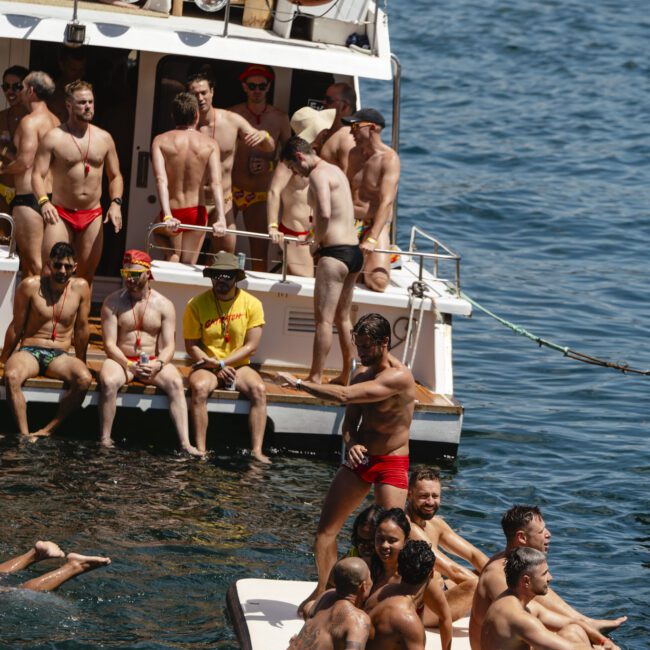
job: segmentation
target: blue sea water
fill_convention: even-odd
[[[647,245],[650,237],[649,21],[646,2],[485,0],[481,2],[413,0],[389,5],[393,48],[404,66],[401,151],[403,168],[399,199],[402,238],[412,223],[420,225],[463,254],[463,290],[490,309],[548,339],[600,357],[650,369]],[[277,458],[272,469],[250,468],[244,459],[226,456],[201,464],[150,449],[98,451],[95,443],[60,438],[22,445],[10,437],[0,440],[0,492],[5,523],[0,530],[0,557],[25,550],[38,538],[55,538],[68,550],[111,555],[113,566],[74,580],[55,594],[0,593],[0,648],[237,648],[224,610],[227,584],[240,577],[303,578],[313,575],[311,540],[322,498],[336,467],[324,460]],[[499,516],[514,503],[540,503],[553,536],[549,561],[556,589],[570,602],[591,615],[631,617],[613,637],[624,650],[645,650],[650,636],[649,577],[650,516],[648,510],[650,378],[582,365],[533,344],[476,311],[473,318],[454,321],[455,389],[467,412],[457,466],[444,474],[443,515],[488,554],[502,547]],[[387,84],[363,83],[364,102],[390,114]],[[52,565],[41,565],[24,572],[30,578]],[[14,575],[2,581],[5,586],[20,582]]]

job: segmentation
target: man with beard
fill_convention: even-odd
[[[52,248],[43,276],[31,276],[21,281],[16,290],[13,321],[8,327],[0,360],[5,366],[4,378],[8,399],[21,434],[29,434],[25,400],[20,387],[26,380],[40,375],[65,381],[69,385],[61,400],[55,417],[44,427],[30,435],[49,436],[72,411],[80,406],[92,380],[90,372],[85,364],[87,346],[89,338],[88,317],[90,306],[90,293],[88,284],[84,279],[72,277],[78,267],[74,251],[67,242],[58,242]],[[69,356],[67,352],[74,338],[75,356]]]
[[[267,194],[275,166],[275,148],[271,151],[264,150],[259,146],[250,146],[245,143],[240,143],[236,150],[232,176],[234,205],[242,213],[247,230],[260,233],[266,233],[266,206]],[[273,72],[267,67],[262,65],[249,65],[239,77],[247,100],[229,109],[242,116],[255,128],[267,131],[276,146],[280,147],[291,137],[291,132],[288,115],[267,102],[267,96],[274,78]],[[254,238],[249,240],[253,271],[267,271],[268,245],[267,240]]]
[[[94,114],[94,97],[91,84],[78,80],[66,85],[66,104],[69,115],[67,122],[49,132],[41,142],[36,156],[32,178],[32,189],[38,200],[45,226],[44,247],[46,251],[53,241],[69,241],[77,250],[79,274],[91,285],[102,253],[103,238],[101,196],[103,171],[105,167],[109,183],[110,206],[103,223],[111,222],[116,234],[122,227],[121,209],[123,190],[123,179],[120,173],[118,157],[113,139],[109,133],[91,124]],[[47,194],[47,180],[52,173],[52,199]]]
[[[349,557],[339,560],[334,567],[332,577],[335,588],[324,593],[316,604],[312,614],[306,621],[300,633],[292,638],[288,650],[360,650],[365,647],[370,631],[370,618],[362,609],[372,587],[372,582],[369,569],[365,562],[358,558]]]
[[[309,179],[308,199],[313,212],[314,226],[314,242],[317,247],[315,255],[318,259],[315,276],[314,295],[315,330],[312,360],[308,380],[315,383],[320,383],[332,342],[333,324],[337,327],[343,364],[340,375],[329,382],[344,385],[348,383],[352,366],[353,352],[351,337],[351,309],[354,286],[363,264],[363,259],[354,227],[352,198],[345,174],[336,166],[326,162],[317,155],[311,144],[295,135],[287,143],[282,152],[282,160],[295,174]]]
[[[375,249],[388,249],[390,245],[390,224],[400,176],[400,160],[397,152],[381,141],[381,133],[386,124],[383,117],[376,109],[369,108],[359,110],[350,116],[342,118],[342,123],[350,126],[356,145],[350,152],[347,173],[352,191],[360,245],[365,257],[363,281],[368,289],[379,292],[385,291],[390,279],[390,254],[375,252]]]
[[[350,386],[324,384],[298,379],[288,373],[277,373],[280,379],[319,398],[346,405],[342,434],[346,449],[345,460],[332,481],[323,506],[315,540],[315,556],[318,573],[318,584],[314,592],[300,607],[299,613],[309,609],[312,601],[324,591],[331,570],[337,559],[337,536],[349,515],[362,503],[373,485],[375,502],[387,509],[404,507],[408,487],[409,445],[409,431],[414,411],[416,386],[410,370],[389,352],[391,332],[390,323],[379,314],[367,314],[359,319],[352,332],[362,366],[354,377]]]
[[[488,561],[487,556],[458,534],[440,517],[435,517],[440,506],[441,492],[441,484],[439,474],[433,470],[426,468],[418,468],[411,473],[410,477],[406,512],[412,524],[411,538],[424,540],[431,544],[436,556],[436,574],[450,579],[444,584],[447,588],[444,593],[452,613],[452,619],[457,620],[467,614],[471,607],[472,599],[478,580],[477,575],[450,559],[440,551],[440,547],[470,563],[479,573]],[[437,615],[429,610],[425,610],[424,620],[426,627],[435,627],[438,623]]]
[[[425,629],[419,613],[423,606],[426,591],[434,572],[435,556],[427,542],[409,540],[398,555],[398,571],[402,581],[395,583],[388,583],[375,592],[366,603],[366,611],[369,613],[374,631],[374,637],[366,646],[368,650],[392,650],[399,648],[406,650],[425,650],[426,640]],[[450,650],[452,641],[450,625],[443,635],[441,630],[441,650]]]
[[[322,146],[319,153],[323,159],[341,168],[343,172],[347,173],[349,154],[356,144],[349,125],[343,124],[342,118],[349,116],[356,110],[356,94],[354,88],[345,82],[331,84],[327,89],[323,101],[326,109],[336,109],[336,116],[333,124],[325,135]]]
[[[187,90],[197,98],[199,112],[198,130],[217,142],[220,151],[221,171],[221,186],[223,195],[225,218],[228,229],[235,229],[235,219],[232,196],[232,172],[236,149],[239,143],[251,148],[257,148],[261,151],[271,153],[275,151],[275,141],[266,130],[256,129],[240,114],[213,106],[214,84],[213,79],[204,73],[196,73],[187,80]],[[236,236],[228,234],[224,237],[216,237],[212,239],[212,251],[226,250],[231,253],[235,251]],[[205,184],[203,188],[205,205],[208,213],[208,224],[214,225],[216,200],[209,186]]]
[[[48,252],[55,240],[42,250],[44,226],[38,203],[32,191],[32,171],[37,150],[45,135],[59,124],[59,120],[48,108],[46,101],[54,91],[54,83],[45,72],[33,72],[25,77],[20,95],[23,104],[28,114],[20,120],[14,136],[14,144],[17,152],[14,160],[7,165],[0,166],[0,174],[13,176],[16,195],[12,203],[12,215],[15,223],[17,243],[23,277],[39,276],[42,268],[43,250]],[[46,174],[42,188],[44,196],[48,196],[52,187],[52,179],[50,174]]]
[[[473,598],[469,630],[471,650],[482,650],[481,639],[481,630],[488,608],[507,588],[505,569],[506,559],[510,552],[517,548],[529,547],[546,554],[548,551],[551,535],[546,526],[540,509],[535,506],[515,505],[504,514],[501,522],[507,544],[505,550],[491,557],[482,572]],[[597,631],[618,627],[628,618],[624,616],[611,620],[589,618],[574,609],[550,588],[546,592],[535,597],[535,602],[553,613],[565,616],[589,631],[590,638],[598,638],[600,643],[604,643],[608,640]]]
[[[128,250],[124,255],[121,272],[125,287],[108,295],[102,306],[101,319],[104,347],[107,358],[102,366],[99,378],[101,389],[100,399],[101,445],[112,448],[111,432],[116,410],[117,392],[124,384],[134,380],[161,388],[168,396],[170,414],[183,450],[193,456],[204,455],[190,444],[187,406],[182,377],[172,362],[175,349],[175,309],[173,303],[150,286],[151,276],[151,257],[140,250]]]
[[[246,277],[244,270],[239,268],[238,259],[234,254],[223,251],[216,254],[212,266],[204,268],[203,275],[212,279],[212,288],[191,299],[186,308],[183,320],[183,331],[186,350],[194,362],[189,380],[191,392],[191,415],[197,449],[202,452],[206,452],[206,437],[208,422],[207,401],[214,389],[238,390],[250,401],[249,426],[253,458],[263,463],[270,464],[270,460],[262,450],[267,417],[266,390],[262,378],[250,365],[250,357],[254,355],[261,340],[264,318],[262,303],[256,297],[237,287],[237,283]]]
[[[606,650],[618,650],[617,646],[594,631],[591,635],[585,628],[563,616],[552,612],[539,604],[535,599],[548,593],[551,577],[544,552],[528,547],[521,547],[512,551],[505,560],[504,570],[507,587],[490,606],[485,616],[481,631],[481,649],[486,650],[528,650],[532,647],[539,650],[591,650],[593,642]]]
[[[189,264],[197,263],[205,235],[204,231],[185,229],[181,225],[207,226],[208,214],[201,197],[203,184],[207,182],[215,202],[215,218],[213,224],[213,236],[223,237],[226,227],[221,179],[219,148],[215,140],[196,130],[199,117],[198,104],[194,95],[184,92],[177,94],[172,102],[172,114],[176,128],[154,137],[151,150],[152,162],[161,209],[160,220],[169,227],[156,233],[165,239],[172,250],[167,255],[167,260]]]

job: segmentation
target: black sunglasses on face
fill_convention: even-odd
[[[4,92],[6,92],[11,89],[11,90],[16,91],[20,91],[24,88],[22,82],[12,83],[3,82],[1,87]]]
[[[52,262],[52,266],[55,270],[59,270],[72,271],[74,267],[74,264],[67,264],[60,262]]]
[[[261,90],[261,91],[266,89],[268,85],[268,82],[256,83],[251,82],[247,82],[246,85],[248,89],[252,91],[257,90]]]
[[[234,272],[226,271],[218,271],[211,276],[213,280],[220,280],[231,281],[235,279],[236,275]]]

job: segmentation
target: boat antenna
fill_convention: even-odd
[[[72,21],[67,24],[65,32],[64,44],[69,47],[76,48],[82,46],[85,40],[86,30],[86,25],[79,23],[78,16],[78,0],[74,0],[73,5],[73,12]]]

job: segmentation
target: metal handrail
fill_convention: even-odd
[[[461,256],[453,251],[445,244],[435,237],[427,233],[417,226],[412,226],[409,244],[409,252],[414,255],[420,255],[431,256],[434,260],[434,268],[433,273],[436,278],[438,274],[438,261],[442,259],[447,259],[454,260],[455,264],[455,288],[457,293],[460,297],[461,290],[460,265]],[[417,235],[419,235],[433,243],[434,252],[429,254],[420,254],[415,250],[416,244],[415,240]],[[422,280],[423,272],[423,259],[421,256],[419,270],[419,280]],[[445,253],[440,254],[439,249],[442,249]]]
[[[16,248],[15,233],[15,222],[9,214],[5,213],[0,213],[0,219],[3,219],[9,222],[11,227],[9,247],[8,256],[12,259],[15,255]]]

